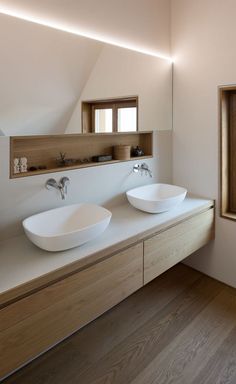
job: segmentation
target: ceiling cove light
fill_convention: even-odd
[[[59,22],[55,20],[50,20],[24,12],[7,8],[0,5],[0,14],[2,14],[13,17],[30,22],[48,27],[54,29],[73,34],[79,36],[99,41],[100,42],[110,44],[119,47],[124,48],[141,53],[151,56],[166,60],[172,63],[174,60],[170,57],[161,53],[157,52],[153,50],[146,49],[132,44],[116,40],[106,36],[93,32],[83,30],[78,28],[74,26],[66,25],[65,23]]]

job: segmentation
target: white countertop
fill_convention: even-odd
[[[87,260],[87,264],[89,264],[89,259],[96,253],[117,245],[153,229],[157,232],[184,219],[209,208],[215,203],[211,200],[193,197],[187,197],[181,204],[171,211],[159,214],[151,214],[138,211],[127,203],[111,209],[113,215],[109,226],[101,236],[94,240],[82,246],[66,251],[53,253],[41,250],[32,244],[24,235],[16,237],[0,243],[0,295],[8,291],[66,266],[83,259]]]

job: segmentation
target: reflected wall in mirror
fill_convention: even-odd
[[[167,130],[171,129],[172,65],[169,61],[81,37],[0,14],[0,34],[5,37],[0,40],[1,61],[0,78],[0,135],[10,136],[81,133],[86,132],[117,132],[134,131]],[[94,106],[94,112],[89,123],[84,120],[84,104],[92,102]],[[116,107],[112,106],[98,105],[115,99]],[[131,103],[125,107],[119,104],[124,99]],[[138,105],[133,105],[132,99],[138,100]]]

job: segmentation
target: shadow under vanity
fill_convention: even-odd
[[[214,202],[206,199],[188,197],[172,211],[159,214],[148,214],[135,209],[127,203],[113,208],[111,224],[99,238],[81,246],[68,251],[49,253],[36,247],[27,240],[24,235],[0,243],[1,254],[0,287],[0,343],[1,347],[0,362],[0,378],[4,377],[36,357],[102,314],[171,267],[182,260],[214,238]]]

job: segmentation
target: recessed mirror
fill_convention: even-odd
[[[95,132],[100,133],[163,130],[171,129],[171,117],[172,71],[170,61],[106,44],[4,15],[0,15],[0,35],[5,38],[0,39],[1,62],[0,77],[0,136],[45,135]]]

